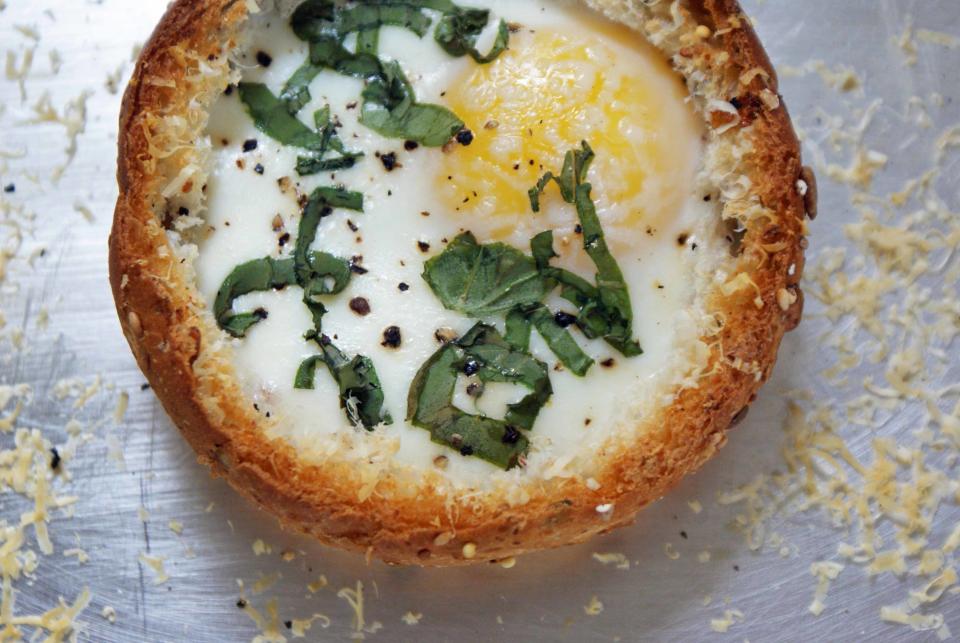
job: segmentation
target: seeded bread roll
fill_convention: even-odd
[[[110,241],[110,277],[121,325],[139,365],[169,415],[205,465],[292,530],[311,535],[326,544],[367,553],[390,563],[440,566],[500,560],[533,550],[576,543],[631,522],[642,507],[657,499],[716,452],[771,373],[781,338],[800,321],[803,299],[798,284],[803,268],[805,216],[816,213],[812,173],[802,167],[798,142],[778,92],[775,72],[736,0],[584,0],[584,4],[633,30],[637,39],[649,41],[683,79],[706,135],[700,167],[690,191],[710,197],[717,225],[730,228],[732,244],[721,281],[714,272],[695,276],[702,350],[683,379],[664,394],[668,402],[636,413],[630,425],[617,428],[574,474],[558,476],[520,466],[481,489],[457,486],[439,470],[422,471],[391,463],[389,457],[362,461],[329,447],[322,461],[306,456],[293,442],[271,431],[271,420],[258,412],[237,375],[232,344],[197,288],[194,241],[178,232],[178,220],[204,213],[211,145],[206,134],[212,104],[240,74],[233,60],[252,12],[274,9],[239,0],[177,0],[171,5],[142,52],[124,98],[120,122],[118,179],[120,190]],[[357,431],[347,441],[373,440],[367,432]]]

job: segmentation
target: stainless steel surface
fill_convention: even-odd
[[[66,441],[66,421],[77,415],[93,436],[66,465],[73,479],[57,483],[79,497],[73,517],[54,514],[50,529],[56,553],[41,557],[34,579],[16,580],[18,614],[39,613],[89,587],[93,601],[80,617],[82,641],[248,641],[260,632],[251,618],[236,607],[242,578],[248,602],[263,612],[269,600],[278,598],[280,634],[293,637],[282,621],[322,613],[330,618],[329,628],[316,620],[307,638],[342,639],[355,635],[352,610],[337,590],[363,582],[366,620],[370,640],[798,640],[937,639],[935,634],[880,621],[880,606],[899,603],[924,580],[912,575],[868,577],[861,566],[849,564],[830,588],[826,610],[818,618],[808,611],[816,583],[808,568],[815,561],[836,560],[838,543],[854,538],[819,511],[775,514],[765,524],[788,544],[754,551],[730,524],[743,506],[717,504],[717,493],[785,468],[781,453],[786,392],[806,388],[841,411],[863,388],[828,384],[819,371],[833,362],[828,338],[849,321],[825,319],[821,305],[810,296],[805,323],[785,340],[775,376],[722,452],[696,475],[640,515],[636,525],[576,547],[522,557],[511,570],[494,564],[455,570],[394,569],[287,534],[199,466],[143,381],[119,331],[106,278],[106,242],[115,194],[115,142],[119,95],[108,90],[109,74],[129,75],[134,44],[144,41],[165,7],[163,0],[38,1],[11,0],[0,12],[0,44],[15,53],[14,70],[27,49],[37,48],[23,101],[16,80],[0,79],[0,155],[25,150],[25,157],[0,156],[0,185],[16,183],[16,192],[1,196],[34,212],[0,291],[0,307],[8,322],[0,340],[0,384],[30,383],[34,394],[16,425],[38,428],[55,443]],[[930,164],[930,143],[947,126],[960,120],[960,48],[918,40],[919,63],[908,67],[896,42],[910,18],[918,26],[960,35],[960,5],[952,0],[814,0],[799,2],[749,0],[745,3],[775,64],[801,67],[811,58],[852,66],[863,80],[863,89],[843,92],[830,88],[816,72],[781,78],[781,89],[796,121],[831,163],[847,164],[849,151],[830,148],[824,123],[828,113],[856,121],[855,112],[882,98],[865,143],[889,156],[888,166],[877,174],[872,192],[890,194]],[[842,228],[860,217],[850,204],[849,189],[820,174],[820,216],[811,226],[811,266],[827,246],[851,246]],[[62,124],[25,124],[45,91],[57,110],[88,89],[86,128],[78,139],[76,156],[57,185],[50,171],[65,160]],[[878,430],[852,425],[841,429],[857,457],[870,453],[870,437],[884,434],[909,444],[920,406],[908,403]],[[78,376],[88,383],[99,374],[104,384],[81,409],[55,395],[57,381]],[[945,160],[941,193],[949,209],[960,210],[956,151]],[[944,96],[943,107],[928,107],[931,128],[915,127],[910,96],[928,98],[933,91]],[[947,625],[960,632],[960,596],[948,593],[927,611],[943,612]],[[946,502],[935,517],[936,543],[960,518],[957,502]],[[957,479],[956,445],[928,453],[928,461]],[[8,489],[0,497],[0,515],[15,524],[27,504]],[[956,343],[946,346],[949,369],[929,375],[945,385],[960,381]],[[169,580],[155,585],[153,571],[139,560],[140,553],[164,557]],[[744,614],[725,634],[712,632],[710,622],[733,608]],[[592,559],[592,552],[622,552],[631,563],[627,570]],[[119,426],[111,420],[119,391],[129,391],[129,409]],[[282,575],[263,593],[250,588],[263,575]],[[91,557],[84,565],[62,553],[75,546]],[[23,348],[16,349],[9,338],[18,327],[27,330]],[[63,67],[53,75],[48,51],[59,50]],[[408,611],[423,614],[418,625],[406,625],[400,618]],[[313,593],[306,587],[323,573],[330,583]],[[593,617],[584,608],[595,595],[604,607]],[[257,538],[270,545],[273,553],[253,554]],[[117,611],[114,625],[100,614],[107,605]],[[42,309],[49,310],[49,327],[37,327]],[[88,205],[94,219],[88,222],[75,205]],[[9,448],[13,436],[0,433],[1,448]],[[9,212],[0,218],[0,233],[8,230]],[[286,548],[297,553],[288,563],[279,556]],[[184,525],[180,536],[169,527],[171,519]],[[36,27],[40,41],[17,28]],[[690,509],[694,499],[703,504],[701,514]],[[43,245],[46,254],[27,259]],[[709,549],[708,563],[697,557]]]

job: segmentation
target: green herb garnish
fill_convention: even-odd
[[[233,300],[250,293],[282,288],[296,283],[293,260],[265,257],[246,262],[234,268],[224,281],[217,293],[214,303],[214,314],[219,326],[233,337],[243,337],[248,329],[266,317],[263,310],[247,313],[233,313]]]
[[[278,98],[263,84],[240,82],[238,86],[240,98],[258,129],[282,144],[312,150],[320,150],[323,146],[322,136],[306,126],[288,110],[288,103]]]
[[[518,305],[538,302],[546,293],[545,281],[539,271],[534,260],[512,247],[503,243],[479,244],[472,233],[466,232],[456,237],[441,254],[426,261],[423,277],[446,308],[461,312],[471,317],[481,317],[506,311]]]
[[[368,430],[381,423],[391,423],[391,418],[383,409],[384,397],[378,376],[371,359],[360,355],[350,358],[337,349],[322,332],[322,319],[327,310],[318,297],[338,294],[346,288],[352,276],[349,262],[325,252],[311,251],[320,221],[338,208],[362,211],[363,201],[361,194],[340,188],[320,187],[313,192],[303,210],[293,256],[281,259],[267,257],[246,262],[233,269],[219,289],[214,304],[214,314],[220,327],[234,337],[243,337],[250,328],[267,316],[266,311],[259,309],[250,313],[234,313],[233,300],[245,294],[296,285],[303,289],[303,302],[312,315],[313,327],[305,333],[305,338],[318,344],[322,354],[307,358],[299,367],[294,379],[295,388],[313,388],[315,367],[322,361],[339,386],[341,404],[351,422]]]
[[[455,449],[464,455],[473,455],[506,469],[519,465],[529,443],[520,429],[528,430],[532,427],[540,410],[552,394],[547,365],[521,350],[517,350],[491,326],[479,322],[461,338],[442,347],[421,367],[414,379],[409,392],[407,420],[416,426],[429,430],[433,441]],[[522,385],[532,391],[517,403],[509,405],[504,420],[469,414],[454,406],[453,399],[457,378],[459,373],[470,373],[483,382],[508,382]]]
[[[609,250],[591,195],[591,184],[586,181],[588,168],[594,157],[592,150],[584,140],[580,150],[567,151],[560,176],[547,172],[529,192],[531,207],[535,213],[540,209],[539,197],[551,181],[557,183],[564,201],[575,205],[582,230],[584,249],[597,268],[595,287],[565,270],[549,268],[549,261],[555,254],[552,248],[552,236],[535,238],[535,252],[543,274],[562,285],[561,295],[579,307],[580,313],[577,320],[578,326],[588,338],[601,337],[627,357],[643,354],[639,343],[632,339],[633,312],[628,290],[619,265]]]
[[[310,75],[302,66],[287,85],[279,99],[265,85],[258,83],[240,83],[238,87],[241,100],[245,105],[257,128],[282,144],[310,150],[311,155],[298,157],[297,171],[301,175],[352,167],[363,154],[346,150],[336,133],[335,125],[331,122],[329,105],[313,114],[317,131],[311,130],[297,118],[296,113],[310,98],[306,84],[290,85],[295,80],[299,83]],[[328,152],[336,152],[338,156],[328,157]]]
[[[435,31],[435,39],[448,54],[459,57],[468,54],[478,63],[483,64],[493,61],[507,48],[509,37],[509,31],[505,22],[501,20],[498,26],[496,38],[489,52],[485,55],[480,53],[476,48],[476,42],[479,36],[485,28],[489,19],[489,11],[478,9],[467,9],[454,7],[442,16]]]
[[[360,4],[338,4],[328,0],[309,0],[299,5],[291,17],[291,26],[298,37],[310,43],[310,61],[296,72],[287,83],[282,96],[288,105],[299,109],[309,101],[308,84],[322,68],[365,80],[360,123],[386,137],[415,141],[426,146],[441,146],[465,126],[463,121],[449,110],[439,105],[418,102],[412,87],[396,61],[385,62],[377,58],[380,28],[386,25],[399,26],[423,37],[431,23],[431,17],[423,12],[427,9],[442,12],[434,36],[438,44],[452,56],[469,55],[479,63],[489,63],[507,48],[509,34],[505,23],[501,21],[496,39],[490,51],[484,55],[475,50],[476,41],[489,19],[489,11],[461,8],[447,0],[373,0]],[[355,52],[344,49],[343,42],[352,32],[357,34]]]
[[[490,326],[478,323],[464,338],[440,348],[419,371],[408,396],[408,418],[416,425],[430,430],[434,441],[478,456],[508,469],[518,464],[527,444],[519,438],[513,448],[505,448],[501,438],[511,426],[510,438],[521,437],[516,428],[529,429],[550,394],[547,368],[529,353],[530,334],[535,328],[563,365],[577,376],[584,376],[594,362],[577,343],[567,327],[575,324],[587,338],[602,338],[627,357],[642,354],[639,344],[632,338],[632,307],[623,274],[605,243],[603,231],[591,199],[587,173],[594,154],[585,141],[580,148],[567,152],[560,176],[547,172],[529,192],[533,212],[540,211],[540,196],[551,182],[557,182],[564,201],[575,204],[584,238],[584,248],[597,268],[595,284],[565,269],[550,266],[555,254],[552,231],[544,231],[531,239],[531,257],[503,243],[480,244],[470,232],[461,233],[440,254],[427,261],[422,276],[445,307],[478,318],[505,312],[505,331],[502,336]],[[505,422],[466,414],[451,403],[457,373],[471,360],[476,362],[473,368],[482,381],[519,381],[535,392],[509,408]],[[553,314],[542,301],[559,286],[561,296],[578,307],[578,315]],[[504,375],[503,365],[509,360],[525,364],[524,377]]]

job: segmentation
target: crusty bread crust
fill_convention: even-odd
[[[165,205],[156,150],[151,140],[158,119],[185,110],[192,93],[188,73],[202,60],[219,60],[236,44],[232,41],[247,14],[247,4],[236,0],[176,0],[144,48],[124,97],[120,123],[118,179],[120,190],[110,241],[110,278],[123,331],[140,366],[163,405],[203,463],[254,502],[278,516],[285,526],[311,535],[328,544],[360,551],[396,564],[447,565],[502,559],[532,550],[584,541],[593,535],[632,522],[638,510],[661,496],[685,475],[701,466],[726,441],[726,429],[739,420],[772,370],[781,337],[799,322],[803,298],[798,286],[803,266],[805,212],[815,209],[809,198],[805,207],[799,146],[785,108],[778,102],[775,71],[735,0],[685,0],[671,9],[684,18],[682,44],[659,45],[692,87],[692,68],[728,87],[740,114],[739,131],[753,146],[744,169],[751,182],[750,195],[765,214],[748,218],[737,269],[747,274],[756,287],[711,297],[709,308],[725,321],[711,344],[710,368],[697,387],[684,389],[656,421],[630,438],[629,448],[607,449],[596,491],[574,478],[534,481],[526,503],[515,507],[493,494],[461,502],[429,487],[412,489],[388,478],[363,500],[357,499],[357,471],[347,463],[327,462],[322,467],[303,461],[286,441],[266,437],[257,415],[219,353],[222,339],[192,280],[171,247],[163,222]],[[609,12],[631,5],[638,14],[653,11],[638,1],[596,2]],[[697,24],[710,28],[710,37],[692,38]],[[203,188],[184,184],[183,192]],[[710,125],[710,111],[701,110]]]

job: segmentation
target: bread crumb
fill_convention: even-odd
[[[630,568],[630,561],[623,553],[603,553],[593,552],[592,558],[604,565],[613,565],[618,569],[626,570]]]
[[[711,619],[710,626],[713,631],[719,633],[727,633],[731,627],[738,623],[743,622],[744,618],[744,614],[740,610],[734,609],[725,610],[722,618]]]
[[[593,595],[588,604],[583,607],[585,613],[589,616],[597,616],[603,612],[604,608],[604,604],[600,601],[596,595]]]
[[[680,553],[675,550],[671,542],[666,542],[664,545],[664,552],[667,557],[672,560],[676,560],[680,558]]]
[[[418,612],[407,611],[401,618],[404,623],[411,626],[419,623],[423,616],[423,614]]]
[[[153,572],[155,576],[153,581],[155,585],[162,584],[171,578],[167,573],[164,568],[165,557],[161,556],[149,556],[144,553],[140,553],[139,560],[148,566]]]
[[[111,624],[116,624],[117,614],[115,609],[111,606],[105,606],[101,612],[101,616],[105,619]]]

